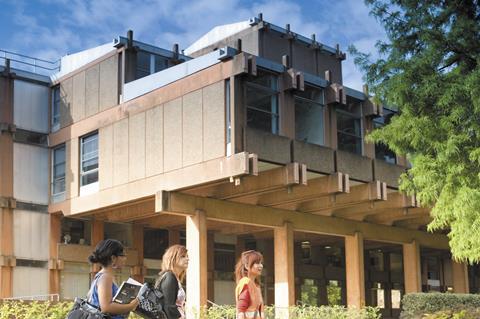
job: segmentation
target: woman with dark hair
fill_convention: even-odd
[[[162,270],[159,274],[155,287],[163,293],[162,304],[163,309],[168,319],[185,319],[185,292],[182,286],[189,260],[186,247],[182,245],[173,245],[167,249],[162,258]]]
[[[126,258],[124,247],[119,241],[111,239],[107,239],[102,241],[98,244],[93,252],[87,259],[92,263],[96,263],[100,264],[102,268],[96,275],[91,286],[88,299],[91,304],[100,308],[101,312],[111,314],[113,319],[122,319],[128,317],[128,312],[135,310],[139,302],[136,298],[128,304],[121,304],[113,302],[113,297],[119,289],[114,280],[114,269],[119,269],[125,264]]]
[[[250,250],[242,253],[240,258],[237,263],[235,269],[235,274],[237,285],[235,290],[235,294],[237,315],[237,319],[246,319],[265,318],[263,313],[264,307],[260,284],[260,278],[263,268],[263,255],[259,252],[254,250]]]

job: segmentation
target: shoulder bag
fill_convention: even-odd
[[[87,295],[87,299],[83,299],[78,297],[75,300],[72,308],[65,319],[111,319],[111,316],[108,314],[102,313],[99,308],[89,303],[89,299],[90,300],[93,293],[93,289],[97,283],[99,276],[93,282]]]

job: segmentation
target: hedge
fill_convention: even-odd
[[[400,318],[403,319],[415,319],[426,318],[433,319],[466,318],[480,318],[479,312],[480,306],[480,295],[470,294],[431,293],[414,293],[410,294],[406,294],[402,300],[402,310]]]
[[[0,304],[0,319],[36,319],[40,318],[51,319],[64,319],[72,306],[72,302],[41,302],[35,301],[31,302],[13,301],[5,301]],[[340,306],[329,307],[325,306],[315,307],[303,306],[289,308],[290,318],[295,319],[380,319],[379,309],[368,307],[360,310],[354,309],[350,309]],[[235,308],[232,306],[215,306],[202,311],[201,319],[235,319]],[[266,307],[266,319],[274,318],[274,307]],[[140,316],[131,313],[128,319],[140,319]]]

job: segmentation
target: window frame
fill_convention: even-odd
[[[316,101],[297,94],[293,94],[294,103],[295,121],[294,126],[295,124],[295,140],[304,141],[299,139],[298,140],[297,131],[297,116],[296,118],[297,106],[298,106],[297,101],[300,101],[307,104],[310,104],[316,107],[320,107],[321,112],[322,116],[320,125],[322,133],[322,140],[320,144],[307,140],[303,142],[311,144],[319,145],[324,146],[325,144],[325,109],[326,105],[325,104],[325,90],[321,87],[314,86],[309,84],[305,89],[319,90],[321,94],[321,102]]]
[[[340,141],[339,136],[340,134],[356,138],[358,141],[359,139],[360,147],[360,153],[356,152],[354,152],[354,154],[361,155],[363,155],[364,150],[363,139],[364,141],[363,126],[362,115],[358,116],[351,112],[346,111],[338,108],[337,107],[335,111],[336,113],[336,120],[337,142],[337,149],[341,151],[343,151],[350,152],[350,151],[346,149],[342,149],[340,146],[339,139]],[[342,131],[338,128],[338,115],[339,113],[344,116],[350,117],[351,118],[359,122],[360,131],[360,135],[358,135]]]
[[[52,156],[51,161],[52,159],[51,168],[52,169],[51,176],[51,197],[53,202],[61,201],[65,199],[66,185],[66,144],[64,143],[59,145],[58,145],[52,149]],[[59,177],[55,176],[56,169],[57,165],[64,165],[63,177]],[[61,150],[62,148],[63,150],[64,157],[62,162],[56,163],[57,155],[57,151]],[[57,183],[61,183],[63,180],[63,191],[56,193],[55,191]]]
[[[51,100],[51,119],[50,117],[51,131],[53,132],[58,131],[60,128],[60,106],[61,102],[60,85],[55,85],[57,86],[52,87]]]
[[[390,119],[386,120],[388,115],[394,116],[396,114],[393,110],[385,109],[384,107],[384,115],[380,117],[378,117],[372,120],[373,124],[373,128],[374,130],[386,126],[390,121]],[[377,148],[382,143],[376,143],[374,144],[375,150],[375,159],[382,160],[388,163],[396,165],[398,162],[397,154],[390,149],[387,145],[383,144],[383,148],[387,151],[391,152],[393,155],[393,161],[388,160],[384,157],[382,158],[377,155]]]
[[[271,119],[271,129],[269,132],[278,136],[280,132],[280,113],[279,96],[280,92],[278,88],[279,86],[279,81],[278,74],[272,72],[264,69],[259,69],[256,78],[260,76],[269,76],[275,79],[272,82],[274,87],[269,87],[265,86],[249,81],[249,78],[246,78],[244,82],[244,96],[246,116],[248,120],[248,111],[251,110],[255,112],[259,112],[270,115]],[[270,105],[270,111],[265,110],[248,104],[247,99],[247,94],[248,88],[259,91],[265,93],[269,96],[271,100]],[[271,111],[274,107],[277,111]],[[274,98],[274,103],[272,103],[272,98]],[[255,127],[249,126],[251,127],[255,129]]]
[[[80,196],[90,194],[98,191],[99,179],[99,139],[99,135],[98,131],[95,131],[80,137],[80,141],[79,145],[80,149],[79,174]],[[94,159],[96,157],[92,157],[85,160],[83,157],[83,150],[84,140],[94,136],[96,136],[97,142],[96,158],[97,160],[97,167],[93,169],[87,171],[83,171],[83,165],[84,161],[86,161]],[[83,184],[83,177],[92,174],[94,174],[97,173],[97,180],[93,182],[87,184]]]

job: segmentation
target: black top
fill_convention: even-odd
[[[181,317],[181,314],[178,309],[176,303],[179,287],[178,280],[174,273],[170,271],[160,273],[159,278],[155,284],[155,288],[159,290],[163,293],[162,303],[162,307],[167,316],[168,319],[177,319]]]

